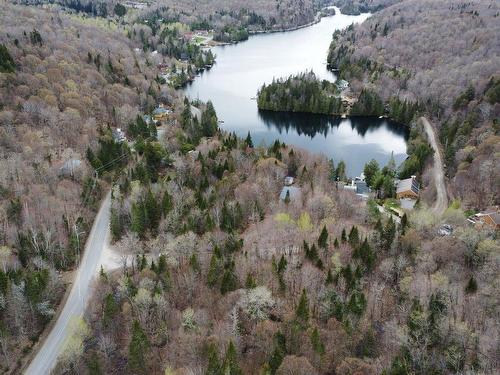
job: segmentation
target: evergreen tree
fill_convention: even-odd
[[[101,367],[99,359],[96,353],[94,352],[90,358],[87,363],[88,374],[91,375],[99,375],[104,374]]]
[[[325,348],[323,343],[319,334],[319,330],[316,326],[311,333],[310,338],[310,340],[313,350],[317,353],[321,355],[325,353]]]
[[[146,373],[146,357],[148,353],[149,349],[149,342],[147,337],[145,333],[136,319],[133,323],[131,333],[131,340],[129,346],[128,365],[130,369],[133,373],[143,374]]]
[[[335,238],[334,245],[335,248],[339,248],[339,243],[337,238]]]
[[[365,266],[367,271],[371,271],[373,268],[375,261],[375,255],[370,246],[368,242],[366,238],[358,249],[357,247],[353,253],[353,257],[361,260]]]
[[[356,226],[352,226],[351,230],[349,234],[349,244],[353,247],[357,246],[359,242],[359,234],[358,229]]]
[[[0,44],[0,73],[13,73],[16,69],[16,65],[7,48],[4,44]]]
[[[172,198],[168,192],[169,191],[165,191],[163,195],[161,206],[163,216],[165,217],[171,210],[173,207],[173,205]]]
[[[408,226],[408,219],[406,213],[404,213],[401,219],[401,228],[402,234],[404,234],[406,229]]]
[[[107,294],[104,300],[103,313],[103,317],[102,319],[104,327],[108,327],[113,320],[116,314],[118,313],[119,309],[118,303],[115,300],[114,296],[110,293],[108,294]]]
[[[245,140],[245,144],[250,148],[253,148],[254,147],[253,142],[249,131],[248,134]]]
[[[230,261],[226,266],[222,279],[221,284],[220,291],[223,295],[238,288],[238,281],[237,276],[235,272],[235,266],[234,261]]]
[[[327,248],[328,240],[328,232],[326,228],[326,226],[324,226],[318,239],[318,246],[321,248],[325,249]]]
[[[391,216],[385,226],[382,237],[382,246],[383,250],[388,251],[389,251],[391,247],[395,237],[396,231],[396,225]]]
[[[473,294],[477,291],[478,287],[477,283],[474,277],[472,276],[470,277],[465,289],[466,293],[471,294]]]
[[[238,363],[236,348],[233,343],[234,342],[230,341],[225,356],[223,364],[223,374],[226,375],[241,375],[242,373]]]
[[[328,269],[327,276],[325,283],[326,284],[328,285],[333,283],[334,279],[332,274],[331,269]]]
[[[202,270],[201,269],[196,253],[193,253],[190,258],[189,261],[191,267],[194,272],[198,273]]]
[[[348,240],[347,239],[345,228],[343,228],[341,235],[341,242],[344,243]]]
[[[251,273],[248,273],[246,279],[245,284],[245,288],[247,289],[251,289],[256,288],[257,285],[255,279]]]
[[[223,369],[222,365],[219,358],[218,350],[215,344],[210,344],[207,350],[208,354],[208,363],[207,368],[205,372],[205,375],[225,375]]]
[[[275,375],[283,360],[287,353],[286,343],[286,339],[282,332],[278,331],[274,336],[274,346],[273,351],[270,358],[268,362],[271,375]]]
[[[221,270],[221,262],[219,258],[215,252],[213,253],[211,258],[207,275],[207,282],[208,286],[213,287],[216,285],[219,279]]]
[[[306,325],[309,319],[309,303],[306,290],[304,289],[303,289],[298,305],[296,309],[296,317],[299,322],[303,325]]]
[[[377,174],[379,170],[379,166],[378,162],[374,159],[373,159],[367,163],[364,168],[364,170],[365,180],[368,186],[372,186],[373,179],[376,174]]]
[[[215,110],[211,101],[208,101],[206,108],[201,117],[201,124],[202,132],[205,137],[213,137],[216,133],[218,129],[218,121],[217,116]]]

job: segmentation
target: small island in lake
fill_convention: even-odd
[[[271,84],[262,86],[258,93],[257,100],[259,109],[263,110],[312,113],[321,114],[342,114],[344,110],[337,85],[326,80],[319,80],[313,72],[307,72],[292,76],[285,79],[274,80]]]

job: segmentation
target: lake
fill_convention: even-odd
[[[347,27],[353,23],[364,21],[370,14],[351,16],[340,14],[337,8],[337,15],[322,18],[320,22],[314,25],[294,31],[254,35],[247,41],[233,45],[219,46],[212,49],[217,56],[216,63],[211,70],[204,72],[185,88],[185,92],[190,98],[213,102],[223,129],[244,137],[250,132],[255,145],[270,144],[277,139],[286,143],[324,154],[336,163],[340,160],[346,161],[348,175],[352,177],[360,174],[366,162],[374,157],[381,165],[385,165],[393,152],[397,164],[401,163],[407,156],[406,151],[407,129],[389,120],[374,118],[357,118],[341,119],[330,116],[290,113],[277,113],[258,110],[255,98],[262,84],[272,82],[273,78],[287,77],[292,74],[312,70],[319,78],[335,81],[337,77],[326,68],[326,58],[333,31]]]

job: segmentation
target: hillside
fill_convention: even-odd
[[[420,105],[422,112],[431,118],[438,130],[444,152],[453,195],[460,199],[469,207],[480,209],[500,202],[500,169],[493,167],[499,165],[500,142],[498,121],[500,110],[498,93],[500,72],[498,62],[500,58],[500,49],[497,42],[500,35],[500,5],[494,1],[477,1],[463,2],[426,0],[422,1],[408,0],[381,11],[362,24],[335,35],[330,49],[329,63],[332,68],[339,69],[341,76],[349,81],[354,94],[359,94],[364,87],[373,90],[386,102],[394,96]]]
[[[277,28],[288,28],[297,26],[311,22],[316,14],[315,4],[314,0],[258,0],[254,1],[234,0],[230,1],[220,0],[183,0],[179,1],[169,0],[158,0],[157,5],[166,6],[172,9],[182,11],[184,17],[199,18],[206,20],[218,27],[229,25],[239,24],[243,25],[248,24],[250,30],[259,30]]]
[[[0,372],[13,372],[22,361],[23,354],[27,354],[43,328],[52,318],[64,293],[68,276],[66,272],[74,268],[92,223],[95,209],[103,187],[99,182],[94,189],[93,169],[86,160],[87,150],[93,150],[100,160],[101,166],[113,158],[112,154],[106,155],[101,150],[113,144],[108,135],[107,126],[127,128],[129,122],[140,110],[154,105],[159,89],[150,83],[155,75],[142,57],[135,54],[133,45],[122,33],[59,13],[3,3],[0,15],[0,176],[0,321],[1,362]],[[101,176],[106,175],[106,168],[100,168]]]
[[[178,375],[199,374],[276,375],[355,374],[451,374],[471,372],[492,374],[499,371],[498,352],[497,275],[500,246],[492,230],[471,228],[457,203],[440,218],[423,207],[397,223],[351,193],[337,188],[330,177],[336,169],[325,157],[276,142],[267,149],[253,147],[250,135],[245,141],[217,129],[217,116],[209,103],[199,122],[187,102],[177,124],[165,134],[165,153],[172,163],[152,165],[144,156],[123,175],[113,190],[111,230],[120,259],[128,259],[126,267],[102,273],[75,345],[68,346],[55,373],[158,374]],[[453,236],[443,237],[435,235],[442,222],[453,223]],[[291,194],[280,194],[286,175],[296,176]],[[195,153],[185,152],[195,146]]]

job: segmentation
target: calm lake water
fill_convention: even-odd
[[[314,152],[320,152],[337,162],[342,159],[346,162],[348,175],[353,176],[360,174],[366,162],[373,158],[383,165],[388,161],[392,152],[398,164],[406,158],[406,145],[407,133],[405,129],[391,121],[371,118],[362,118],[340,119],[322,115],[277,113],[258,110],[255,98],[258,90],[265,83],[269,83],[275,78],[284,77],[301,72],[313,70],[319,78],[335,81],[336,76],[326,69],[326,58],[333,31],[344,28],[353,23],[364,21],[370,15],[351,16],[339,14],[338,10],[335,16],[323,18],[318,24],[295,31],[251,36],[249,40],[238,44],[213,48],[213,52],[217,55],[217,62],[211,70],[204,73],[184,90],[191,99],[212,100],[219,118],[224,121],[222,128],[244,137],[250,131],[254,144],[270,144],[277,139],[288,144],[296,145]]]

